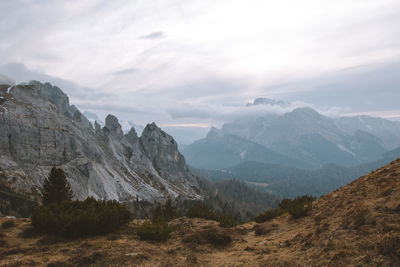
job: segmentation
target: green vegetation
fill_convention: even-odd
[[[88,197],[85,201],[72,201],[72,191],[63,171],[53,167],[47,179],[45,180],[42,191],[42,201],[43,205],[34,210],[31,219],[34,229],[39,232],[71,237],[76,237],[108,233],[118,228],[130,220],[130,213],[126,206],[114,200],[110,201],[101,201],[97,200],[92,197]]]
[[[43,205],[47,205],[51,203],[59,203],[63,201],[71,201],[73,194],[70,185],[65,175],[63,170],[55,167],[53,167],[50,172],[48,176],[45,180],[43,184],[42,195],[42,201]]]
[[[30,217],[34,208],[38,206],[38,204],[31,195],[24,195],[14,192],[9,187],[5,185],[0,182],[0,199],[2,200],[0,204],[0,213],[5,214],[12,214],[18,217]],[[0,181],[5,177],[0,175]]]
[[[6,220],[8,221],[4,221],[2,224],[2,228],[10,228],[14,226],[15,224],[16,223],[12,220]]]
[[[200,203],[188,209],[186,216],[189,218],[203,218],[216,221],[218,220],[218,216],[211,207],[205,204],[201,203]]]
[[[186,216],[189,218],[203,218],[211,220],[217,221],[221,227],[227,228],[236,226],[238,223],[238,219],[233,216],[231,216],[226,213],[219,213],[214,211],[213,208],[205,204],[201,203],[192,207],[187,211]]]
[[[173,205],[172,200],[168,199],[164,205],[160,204],[158,204],[152,215],[152,222],[159,223],[167,222],[172,220],[178,217],[177,214],[177,210],[175,205]]]
[[[255,222],[260,223],[267,221],[268,221],[285,213],[287,211],[279,208],[278,209],[268,210],[263,213],[260,214],[253,219]]]
[[[236,180],[226,180],[214,183],[198,177],[197,180],[201,190],[205,196],[204,200],[201,202],[205,205],[213,208],[213,210],[219,213],[225,213],[232,217],[234,217],[241,223],[249,220],[259,213],[264,211],[267,209],[272,209],[277,207],[281,199],[279,197],[267,192],[262,192],[257,190],[243,182]],[[185,207],[192,207],[193,202],[189,205]]]
[[[172,228],[165,222],[146,222],[140,226],[137,230],[137,234],[141,240],[158,241],[166,241],[170,236],[171,231],[172,233]]]
[[[177,218],[177,213],[176,206],[174,206],[171,199],[168,199],[164,205],[158,204],[156,208],[153,213],[151,222],[146,222],[137,228],[137,234],[141,240],[158,241],[165,241],[169,238],[171,231],[172,233],[172,228],[168,224],[169,221]]]
[[[130,220],[130,213],[126,207],[115,200],[109,201],[99,201],[89,196],[85,201],[64,201],[60,203],[53,203],[39,207],[33,212],[32,219],[32,225],[38,232],[49,233],[71,237],[78,237],[88,235],[102,234],[110,232],[118,228]]]
[[[283,214],[287,212],[294,218],[299,218],[307,215],[312,209],[312,203],[315,198],[311,196],[305,195],[292,199],[284,199],[279,203],[279,208],[270,210],[260,214],[253,219],[255,222],[260,223],[270,220]]]
[[[282,200],[281,204],[279,205],[281,209],[286,209],[293,218],[299,218],[308,215],[310,211],[311,213],[312,207],[312,203],[315,198],[311,196],[303,195],[305,196],[298,197],[292,200],[290,199],[286,199]]]
[[[223,213],[218,216],[218,218],[219,226],[224,228],[228,228],[233,227],[237,225],[238,225],[238,220],[234,217],[232,217],[224,213]]]

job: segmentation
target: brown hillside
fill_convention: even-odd
[[[16,226],[8,229],[0,229],[0,265],[5,266],[37,265],[42,266],[73,266],[82,265],[105,266],[257,266],[400,266],[400,158],[390,164],[347,185],[321,198],[313,203],[313,210],[310,216],[294,220],[287,214],[263,224],[249,223],[229,229],[219,228],[215,222],[199,219],[180,218],[171,223],[179,228],[166,243],[155,243],[140,241],[134,233],[138,221],[133,221],[127,226],[115,233],[104,236],[87,238],[79,240],[58,240],[42,236],[29,235],[29,219],[15,219]]]

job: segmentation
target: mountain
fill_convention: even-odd
[[[131,128],[134,128],[138,136],[141,136],[145,127],[142,125],[135,124],[135,123],[130,120],[120,120],[119,122],[124,133],[128,133]]]
[[[398,131],[400,123],[396,122],[392,122],[382,119],[370,119],[375,122],[380,121],[388,129],[386,137],[382,134],[377,135],[380,131],[371,129],[379,129],[379,123],[363,125],[362,121],[357,124],[352,124],[348,121],[355,120],[359,121],[359,118],[353,118],[349,119],[341,118],[337,119],[328,117],[321,114],[310,108],[298,108],[281,116],[275,115],[268,115],[247,119],[243,119],[224,124],[222,130],[224,133],[236,135],[259,144],[278,153],[307,162],[316,168],[328,163],[332,163],[347,166],[353,166],[362,163],[379,159],[382,154],[389,149],[393,149],[397,147],[394,141],[388,146],[389,140],[400,140],[400,131]],[[353,125],[352,129],[349,125]],[[380,138],[384,138],[385,142]]]
[[[292,198],[301,195],[306,195],[320,196],[332,191],[352,181],[359,176],[364,175],[400,157],[400,148],[383,154],[380,160],[351,167],[345,167],[334,164],[327,164],[316,170],[308,170],[295,168],[274,164],[268,164],[255,161],[251,161],[243,162],[228,168],[217,170],[208,170],[191,168],[192,173],[196,175],[212,181],[221,181],[227,179],[237,179],[248,183],[264,191],[266,190],[282,197],[288,197]]]
[[[135,124],[130,120],[119,120],[119,122],[124,133],[128,133],[131,128],[134,128],[135,130],[139,137],[141,135],[144,129],[144,126]],[[95,121],[102,127],[104,127],[105,124],[103,120],[98,117],[98,115],[92,112],[86,111],[85,110],[82,114],[92,123],[93,127],[95,126]]]
[[[306,216],[295,219],[287,213],[263,223],[248,222],[231,228],[220,228],[217,222],[199,218],[180,217],[168,223],[174,227],[169,240],[162,242],[141,241],[135,234],[143,221],[135,220],[113,233],[71,240],[37,234],[33,236],[30,226],[30,219],[14,219],[14,226],[5,230],[0,236],[0,253],[3,261],[12,266],[26,266],[30,265],[49,266],[80,266],[84,265],[101,266],[235,266],[239,265],[250,266],[399,266],[400,258],[400,158],[372,173],[359,178],[351,183],[320,198],[312,203],[312,209]],[[0,218],[0,223],[6,222],[6,218]]]
[[[164,126],[163,129],[171,135],[177,141],[179,148],[182,148],[192,143],[197,140],[204,138],[209,130],[209,128],[207,127],[199,127],[193,126],[193,127],[171,126]]]
[[[290,103],[284,101],[276,100],[265,98],[257,98],[252,102],[254,103],[249,103],[245,106],[249,107],[251,106],[262,105],[275,106],[286,107],[290,105]]]
[[[382,142],[384,147],[390,150],[396,147],[400,147],[400,122],[392,121],[380,118],[376,118],[363,115],[365,116],[341,117],[336,119],[335,122],[338,127],[347,133],[352,134],[360,130],[366,132],[375,136],[379,138]]]
[[[188,146],[186,146],[182,152],[184,155],[189,165],[198,168],[212,169],[229,167],[237,164],[241,162],[255,160],[266,163],[284,164],[288,166],[301,167],[311,167],[306,163],[301,161],[301,160],[288,157],[275,152],[263,146],[235,135],[227,134],[213,127],[204,139],[199,140]]]
[[[100,119],[97,115],[98,114],[96,114],[88,111],[84,111],[82,114],[92,123],[93,127],[95,126],[95,122],[96,122],[102,127],[104,127],[105,124],[103,120]]]
[[[186,165],[183,156],[179,153],[176,141],[153,123],[146,126],[140,138],[133,127],[125,135],[117,118],[112,115],[107,115],[103,128],[97,123],[92,124],[75,106],[69,104],[69,98],[62,90],[50,84],[31,81],[31,82],[10,87],[5,85],[0,89],[0,176],[5,178],[0,181],[1,187],[27,195],[38,196],[40,187],[52,166],[59,166],[64,170],[72,187],[75,196],[80,199],[92,196],[99,198],[123,200],[141,199],[151,201],[180,196],[191,199],[202,199],[196,179],[192,175]]]

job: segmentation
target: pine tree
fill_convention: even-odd
[[[69,183],[67,180],[63,170],[55,167],[53,167],[50,172],[48,176],[45,180],[43,184],[42,195],[42,201],[43,205],[47,205],[51,203],[59,203],[63,201],[71,201],[73,194]]]

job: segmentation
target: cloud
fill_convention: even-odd
[[[13,85],[15,84],[15,81],[9,77],[5,75],[1,74],[0,75],[0,84]]]
[[[137,115],[150,114],[155,114],[150,110],[144,110],[140,108],[136,108],[131,106],[127,106],[115,104],[112,104],[104,102],[79,102],[78,106],[82,107],[82,109],[94,110],[98,110],[115,114],[122,113],[133,114]]]
[[[164,38],[166,37],[164,33],[165,32],[159,31],[155,31],[157,32],[153,32],[149,34],[140,36],[139,39],[151,39],[151,40],[155,39],[159,39]]]
[[[311,107],[315,108],[313,105],[306,103],[296,101],[285,106],[259,105],[250,106],[242,105],[230,106],[218,104],[203,104],[181,103],[181,105],[167,108],[167,112],[175,119],[181,119],[183,118],[195,120],[209,120],[213,121],[215,125],[220,125],[226,122],[237,119],[241,119],[249,117],[256,117],[274,114],[279,115],[289,112],[297,108],[304,107]]]
[[[37,70],[28,69],[25,64],[18,62],[12,62],[6,64],[0,65],[0,74],[8,76],[12,79],[17,83],[27,82],[31,80],[36,80],[40,81],[44,83],[49,82],[53,85],[59,87],[74,101],[80,101],[87,100],[100,101],[103,99],[108,99],[115,95],[104,90],[97,89],[85,87],[75,83],[71,81],[65,80],[60,78],[45,74]]]
[[[332,72],[305,80],[295,82],[287,86],[287,90],[292,92],[283,96],[290,100],[300,100],[311,103],[315,103],[321,106],[334,107],[332,106],[347,107],[346,113],[379,111],[388,110],[397,110],[399,105],[397,99],[400,99],[400,80],[398,75],[400,72],[400,60],[378,64],[367,65],[359,66],[355,68],[344,69],[336,72]],[[290,90],[290,88],[295,88],[298,90]]]
[[[150,121],[168,124],[187,124],[194,123],[215,124],[251,112],[263,114],[264,110],[248,109],[242,106],[258,97],[312,103],[318,110],[334,114],[398,109],[396,101],[399,97],[398,63],[400,56],[400,3],[396,0],[368,1],[330,1],[310,0],[295,2],[287,0],[279,1],[213,1],[209,0],[131,1],[88,0],[69,2],[45,0],[38,1],[0,1],[2,13],[0,20],[0,72],[19,82],[33,79],[52,82],[68,93],[72,103],[101,112],[111,112],[143,124]]]
[[[113,75],[129,75],[137,73],[139,70],[136,68],[125,68],[127,69],[123,69],[118,71],[112,72]]]

